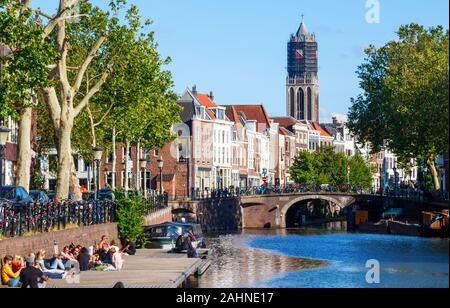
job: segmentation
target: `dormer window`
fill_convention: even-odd
[[[221,109],[217,109],[217,118],[220,120],[224,120],[225,118],[225,111]]]
[[[197,117],[201,118],[202,119],[206,118],[205,117],[205,107],[203,106],[197,106],[196,109],[196,113]]]

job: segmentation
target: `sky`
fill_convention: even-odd
[[[158,49],[162,56],[170,56],[173,62],[166,68],[173,73],[175,93],[181,94],[185,88],[196,85],[199,92],[214,92],[216,104],[264,104],[270,116],[286,116],[287,43],[291,33],[297,32],[303,14],[308,29],[316,34],[319,45],[320,121],[328,123],[333,115],[344,116],[350,107],[350,98],[361,93],[355,71],[364,59],[363,50],[371,44],[379,46],[396,37],[395,33],[401,25],[416,22],[427,27],[442,25],[448,30],[449,16],[449,4],[448,0],[310,0],[175,0],[127,0],[138,6],[144,18],[150,18],[154,21],[151,28],[159,45]],[[374,11],[377,7],[366,8],[367,2],[379,3],[379,23],[368,23],[365,15]],[[93,0],[94,4],[105,5],[106,0]],[[51,1],[35,0],[44,2],[43,9]]]

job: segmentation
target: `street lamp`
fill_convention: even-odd
[[[394,169],[393,167],[394,175],[394,188],[397,188],[397,173],[398,169],[397,165],[397,161],[395,161],[394,164]]]
[[[2,126],[0,126],[0,185],[1,187],[4,183],[3,176],[3,168],[4,152],[8,136],[11,131],[11,130],[6,127]]]
[[[383,196],[383,169],[384,168],[380,167],[380,172],[379,170],[380,174],[380,195]]]
[[[158,160],[158,165],[160,172],[160,195],[163,195],[163,174],[164,160],[162,156]]]
[[[93,148],[94,159],[96,163],[96,170],[97,174],[96,179],[96,200],[98,200],[99,196],[99,192],[100,186],[99,188],[100,176],[100,164],[102,159],[103,153],[103,148],[99,147],[94,147],[96,148]]]
[[[140,167],[143,173],[142,180],[143,178],[143,183],[142,188],[144,197],[146,197],[146,173],[147,163],[147,159],[141,159],[140,162]]]

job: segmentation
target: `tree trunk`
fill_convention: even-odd
[[[125,150],[125,173],[124,177],[125,181],[124,186],[126,192],[130,191],[129,190],[129,174],[128,170],[129,156],[129,150],[130,144],[128,140],[126,141]],[[128,195],[127,193],[126,196]]]
[[[428,158],[427,163],[427,167],[432,177],[433,184],[435,191],[435,192],[439,192],[441,189],[440,179],[435,164],[435,157],[436,156],[432,155]]]
[[[74,159],[73,161],[73,156],[71,155],[72,160],[71,167],[69,185],[69,192],[74,195],[77,201],[81,201],[82,199],[81,186],[80,188],[79,180],[75,166]]]
[[[137,191],[141,191],[141,184],[140,167],[140,144],[138,141],[137,145],[136,156],[136,189]]]
[[[112,154],[113,158],[112,167],[112,189],[114,190],[116,187],[116,130],[114,125],[112,135]]]
[[[32,108],[23,108],[21,111],[21,116],[19,132],[18,159],[16,172],[15,177],[16,177],[15,184],[17,186],[23,186],[28,192],[30,187],[30,172],[32,155],[31,142],[31,132],[32,112]]]
[[[73,175],[73,161],[71,145],[71,134],[73,126],[73,116],[68,115],[64,118],[61,118],[59,130],[58,135],[59,143],[58,150],[58,168],[57,177],[56,198],[56,202],[60,202],[67,199],[70,191],[70,186],[71,179]],[[74,189],[74,185],[72,185],[72,189]]]

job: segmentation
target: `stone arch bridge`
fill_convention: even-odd
[[[305,201],[321,200],[325,200],[338,207],[342,210],[351,206],[358,204],[379,204],[379,200],[380,196],[354,194],[332,193],[321,192],[315,193],[307,193],[277,194],[269,195],[241,196],[241,201],[243,228],[260,228],[269,226],[272,227],[287,228],[286,219],[289,209]]]

